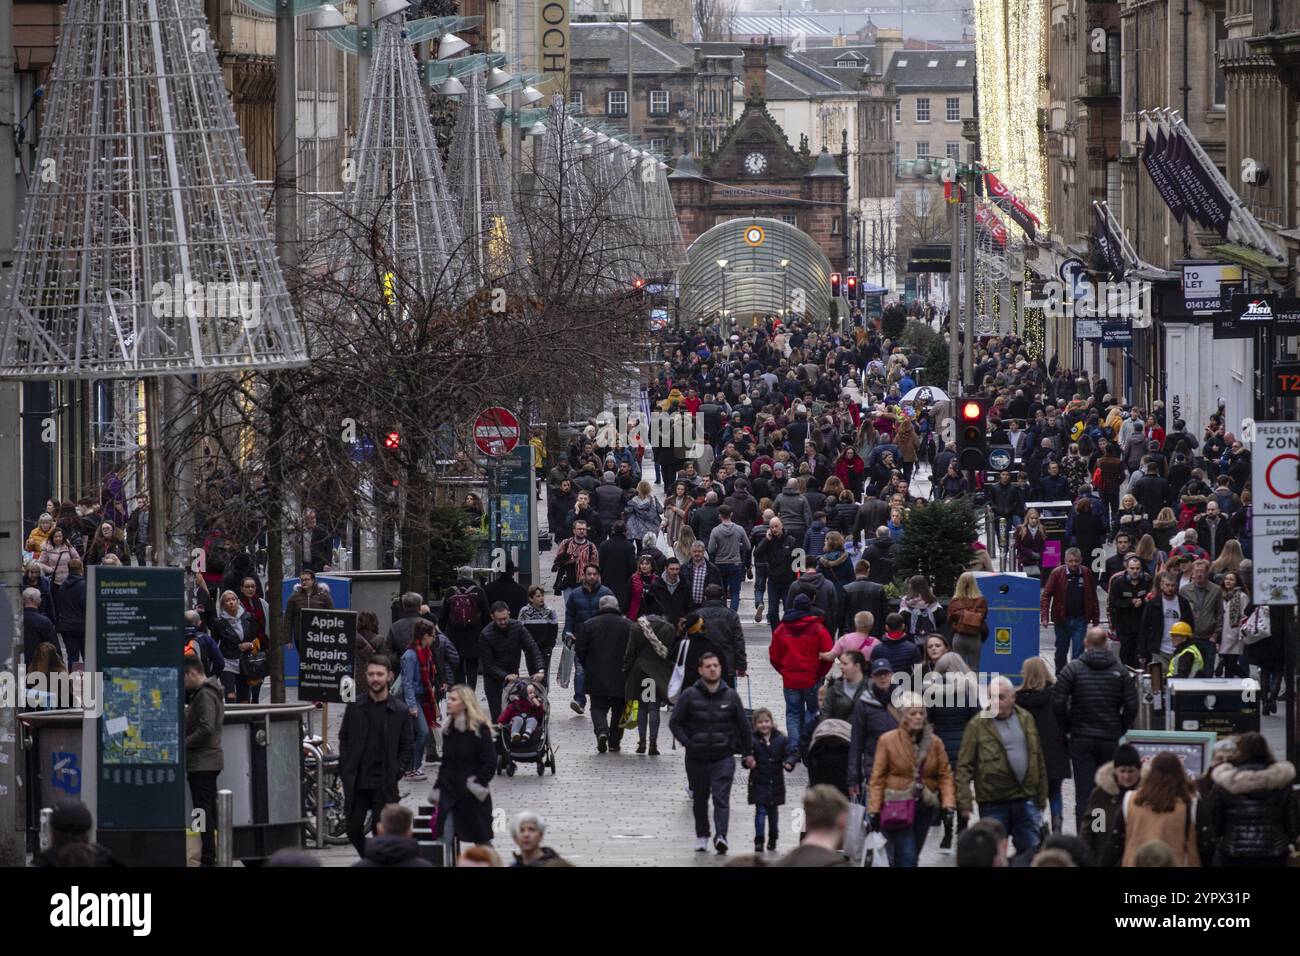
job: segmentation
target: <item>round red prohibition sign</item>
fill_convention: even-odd
[[[499,406],[488,408],[479,413],[473,424],[474,443],[483,454],[494,457],[502,457],[514,450],[520,439],[520,428],[518,420],[508,409]]]
[[[1293,461],[1300,465],[1300,455],[1293,453],[1284,453],[1279,455],[1268,464],[1265,474],[1265,481],[1270,491],[1279,499],[1288,500],[1300,497],[1300,486],[1296,487],[1294,491],[1288,492],[1281,491],[1273,482],[1273,472],[1276,467],[1283,462],[1289,460]]]

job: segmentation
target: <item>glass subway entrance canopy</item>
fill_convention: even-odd
[[[727,319],[733,324],[747,325],[768,315],[804,314],[819,320],[826,318],[830,291],[830,262],[815,242],[799,228],[773,218],[740,218],[715,225],[696,239],[687,250],[688,264],[681,276],[682,315],[687,321]]]

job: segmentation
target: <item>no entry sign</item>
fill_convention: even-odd
[[[508,409],[499,406],[488,408],[479,413],[473,424],[474,441],[477,447],[483,454],[493,457],[504,457],[512,452],[520,441],[520,428],[518,420]]]
[[[1297,601],[1297,576],[1300,571],[1300,556],[1297,552],[1297,543],[1300,536],[1300,422],[1257,422],[1252,450],[1253,536],[1253,597],[1257,604],[1294,605]]]

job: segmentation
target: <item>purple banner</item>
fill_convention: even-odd
[[[1092,208],[1094,223],[1094,240],[1102,257],[1106,262],[1111,274],[1118,279],[1122,279],[1125,273],[1124,262],[1117,240],[1110,230],[1107,218],[1102,212],[1099,205],[1094,204]]]
[[[1162,131],[1157,131],[1158,137],[1153,137],[1149,128],[1148,129],[1143,148],[1143,163],[1151,179],[1162,199],[1169,208],[1178,222],[1182,222],[1186,210],[1178,193],[1170,180],[1169,172],[1165,167],[1161,158],[1166,145]]]
[[[1204,217],[1198,220],[1207,227],[1215,229],[1222,238],[1226,238],[1231,214],[1231,205],[1199,158],[1191,149],[1185,137],[1190,134],[1183,133],[1176,137],[1181,147],[1181,152],[1190,173],[1184,188],[1185,193],[1195,192],[1196,202]]]

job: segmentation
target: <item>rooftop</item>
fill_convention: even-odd
[[[693,49],[669,37],[648,23],[634,21],[632,25],[632,64],[634,73],[667,73],[695,68],[695,58]],[[575,22],[571,24],[571,61],[607,60],[609,72],[626,74],[627,69],[628,38],[626,22],[590,23]],[[574,65],[574,72],[581,73],[586,72],[580,62]]]
[[[886,80],[892,81],[897,91],[918,90],[969,90],[974,89],[975,55],[972,51],[952,50],[900,50],[894,52],[885,75]]]

